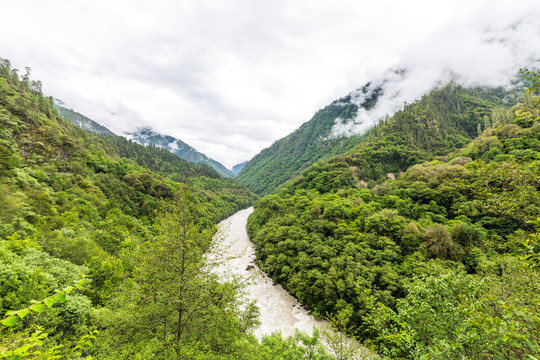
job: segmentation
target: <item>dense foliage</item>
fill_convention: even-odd
[[[215,222],[252,203],[253,196],[246,188],[230,179],[223,179],[212,169],[190,163],[156,147],[145,147],[117,137],[98,137],[80,129],[57,114],[51,98],[42,97],[40,83],[29,79],[29,68],[22,78],[6,59],[0,66],[0,357],[12,359],[33,358],[130,358],[216,358],[271,358],[271,345],[261,345],[249,332],[256,320],[253,305],[244,304],[237,291],[239,284],[218,282],[207,270],[204,254],[212,238]],[[266,340],[303,355],[303,341],[311,341],[310,337],[287,340],[277,337]],[[180,274],[177,268],[180,258],[191,264]],[[318,342],[313,340],[313,350]]]
[[[265,149],[249,161],[236,177],[237,180],[256,193],[262,195],[266,195],[299,172],[320,159],[339,154],[352,148],[359,142],[359,137],[343,138],[327,138],[334,123],[336,117],[349,118],[356,112],[357,105],[353,104],[344,105],[332,104],[317,112],[310,121],[306,122],[298,129],[286,137],[277,141],[271,146]]]
[[[346,153],[349,149],[356,156],[357,176],[364,181],[380,182],[386,178],[387,173],[398,173],[417,163],[432,159],[434,155],[444,155],[464,146],[484,129],[490,126],[492,109],[506,103],[514,103],[514,93],[499,89],[465,89],[455,84],[451,84],[424,96],[420,101],[408,105],[389,119],[384,119],[376,126],[362,136],[332,138],[330,134],[336,118],[347,119],[354,117],[359,107],[349,102],[348,98],[341,99],[321,110],[311,119],[290,135],[278,141],[253,158],[236,178],[258,194],[268,194],[286,181],[295,177],[305,169],[319,160]],[[374,97],[366,106],[372,106],[378,97]],[[319,179],[328,187],[327,179]],[[499,116],[507,116],[503,112]],[[336,161],[336,157],[329,161]]]
[[[248,222],[248,232],[255,243],[260,266],[277,281],[281,282],[302,302],[311,307],[317,316],[335,318],[346,314],[350,321],[349,332],[390,358],[472,358],[479,359],[526,358],[540,355],[540,276],[538,265],[540,218],[540,108],[530,92],[525,92],[524,102],[512,108],[495,108],[476,92],[449,86],[426,97],[384,122],[371,132],[379,138],[361,144],[352,152],[316,164],[278,191],[260,200]],[[479,127],[482,135],[457,152],[448,152],[467,143]],[[394,172],[389,180],[380,182],[387,172]],[[435,109],[448,109],[442,112],[436,117]],[[453,126],[442,127],[445,122],[454,122]]]

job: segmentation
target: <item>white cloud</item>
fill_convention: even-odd
[[[501,8],[493,7],[482,13],[481,8],[475,9],[482,17],[468,16],[447,23],[429,37],[404,51],[399,62],[394,65],[396,69],[405,69],[405,75],[398,75],[389,70],[365,79],[383,87],[383,94],[374,108],[368,111],[360,108],[354,119],[345,119],[337,118],[331,136],[349,136],[363,133],[386,115],[391,115],[402,108],[405,102],[413,102],[432,89],[453,80],[467,86],[508,86],[521,67],[540,63],[540,48],[534,45],[540,43],[540,20],[537,15],[540,12],[530,12],[531,8],[518,8],[504,3]],[[365,96],[362,92],[352,91],[352,102],[361,105]],[[532,7],[540,11],[540,4]]]
[[[204,153],[230,167],[251,157],[310,118],[317,109],[367,82],[381,78],[389,67],[404,66],[412,77],[395,83],[401,89],[399,101],[411,101],[441,78],[441,70],[451,69],[463,78],[485,83],[500,83],[505,80],[505,71],[519,67],[537,55],[540,5],[539,1],[419,1],[332,1],[316,0],[255,2],[246,0],[219,2],[207,0],[176,1],[98,0],[90,2],[59,0],[46,1],[8,1],[3,7],[4,16],[0,25],[0,56],[10,59],[16,67],[31,66],[34,77],[43,81],[44,91],[63,100],[71,107],[117,132],[145,125],[179,138]],[[383,114],[393,108],[389,103],[387,108],[373,109]]]
[[[173,151],[178,151],[180,149],[177,141],[173,141],[168,144],[169,149],[171,149]]]

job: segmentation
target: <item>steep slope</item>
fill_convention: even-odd
[[[427,159],[426,154],[441,154],[460,147],[478,134],[478,124],[484,121],[483,116],[493,107],[499,104],[511,94],[503,90],[474,89],[468,90],[456,85],[449,85],[428,95],[417,105],[407,107],[395,115],[396,121],[387,118],[381,120],[383,125],[388,122],[389,126],[380,126],[366,132],[361,136],[342,137],[336,134],[335,128],[344,122],[352,121],[359,113],[368,114],[383,94],[382,86],[375,86],[368,84],[355,93],[338,100],[316,113],[314,117],[288,136],[278,141],[254,157],[238,175],[236,179],[258,194],[267,194],[286,181],[296,176],[305,168],[322,159],[346,152],[364,141],[383,141],[378,145],[383,146],[388,138],[392,144],[401,144],[399,149],[388,149],[394,152],[383,158],[373,159],[372,166],[377,174],[370,175],[366,180],[380,179],[383,166],[392,172],[406,169],[410,164]],[[406,151],[400,155],[395,151]],[[399,157],[401,164],[395,163]],[[389,162],[395,166],[387,166]]]
[[[255,243],[259,263],[268,274],[285,285],[299,300],[312,308],[315,314],[333,317],[336,322],[360,339],[373,345],[376,351],[392,359],[433,358],[443,354],[448,358],[524,358],[540,354],[540,321],[535,315],[540,309],[537,299],[540,294],[538,264],[540,255],[540,99],[533,100],[528,92],[524,104],[491,108],[489,93],[453,88],[434,92],[377,126],[358,147],[348,153],[322,161],[307,169],[298,177],[259,201],[248,223],[248,232]],[[446,108],[444,117],[431,117],[439,108]],[[479,131],[482,135],[470,142],[467,137]],[[527,342],[506,342],[510,338],[527,339]],[[443,122],[455,122],[451,128]],[[422,159],[431,161],[413,165]]]
[[[354,116],[358,106],[354,104],[343,105],[335,101],[334,103],[318,111],[311,120],[305,123],[291,134],[277,141],[268,148],[263,150],[248,162],[235,179],[244,184],[254,192],[263,195],[268,193],[287,180],[296,175],[302,170],[320,159],[344,152],[352,148],[360,141],[360,137],[340,138],[328,138],[336,118],[350,118]]]
[[[83,129],[97,135],[101,135],[116,136],[112,131],[92,120],[81,114],[71,109],[63,107],[61,102],[56,99],[54,107],[58,112],[59,114],[67,119],[70,119],[74,124]]]
[[[229,170],[220,163],[199,152],[182,141],[171,136],[158,133],[150,128],[142,128],[135,132],[127,133],[128,137],[137,142],[144,145],[151,145],[163,148],[180,157],[188,161],[199,164],[204,164],[213,168],[222,176],[227,177],[234,177],[234,173]]]
[[[322,192],[332,191],[351,184],[370,187],[387,179],[396,177],[412,165],[432,159],[437,156],[443,156],[464,146],[495,121],[501,122],[509,119],[511,115],[501,106],[513,104],[517,95],[514,91],[507,91],[500,89],[467,89],[455,84],[451,84],[423,96],[418,102],[410,104],[390,118],[384,119],[366,133],[361,143],[348,152],[330,159],[325,163],[317,164],[303,172],[301,176],[294,180],[299,187],[312,187]],[[318,171],[322,167],[333,170],[323,175]]]
[[[238,164],[234,166],[233,165],[232,171],[235,175],[239,175],[238,174],[245,166],[248,162],[249,161],[245,161],[245,162]]]

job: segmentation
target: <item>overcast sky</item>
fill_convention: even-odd
[[[356,134],[381,115],[394,111],[405,101],[412,102],[429,89],[453,76],[468,84],[504,85],[518,68],[538,64],[540,57],[540,0],[378,1],[303,0],[265,1],[233,0],[229,1],[183,0],[170,1],[108,0],[81,1],[77,0],[3,0],[0,27],[0,57],[8,58],[22,73],[25,66],[32,68],[32,79],[41,79],[45,93],[61,99],[70,107],[119,133],[143,126],[174,136],[229,167],[250,158],[312,117],[317,110],[371,80],[382,79],[390,68],[408,69],[407,78],[394,81],[388,99],[369,118],[361,113],[354,123],[340,125],[335,134]]]

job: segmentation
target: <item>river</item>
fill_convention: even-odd
[[[248,216],[253,212],[253,208],[249,208],[240,211],[220,223],[216,239],[223,253],[219,256],[224,259],[219,271],[224,272],[229,271],[233,274],[251,280],[245,289],[247,297],[251,300],[255,300],[260,312],[260,326],[253,332],[258,339],[265,335],[278,331],[285,337],[294,335],[296,329],[310,334],[315,326],[319,327],[326,322],[314,318],[302,307],[300,303],[278,284],[274,284],[272,279],[267,276],[255,265],[255,256],[254,245],[250,240],[246,231],[246,224]]]

